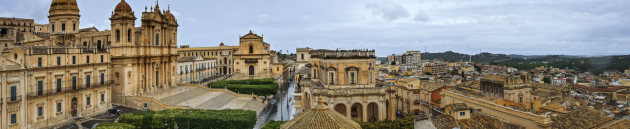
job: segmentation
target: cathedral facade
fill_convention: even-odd
[[[81,16],[77,0],[52,0],[48,14],[49,24],[41,25],[18,19],[19,27],[0,27],[3,34],[0,61],[0,102],[0,120],[3,124],[1,128],[13,129],[40,128],[49,127],[66,122],[72,118],[89,116],[99,114],[111,108],[113,103],[124,104],[125,98],[131,96],[139,96],[146,92],[175,85],[177,75],[175,70],[177,57],[177,21],[169,9],[161,10],[158,4],[142,12],[140,28],[135,26],[136,17],[130,6],[123,0],[115,7],[110,18],[111,24],[111,30],[100,31],[95,28],[79,28]],[[10,18],[4,21],[14,22]]]

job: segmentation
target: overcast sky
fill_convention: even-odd
[[[546,54],[591,55],[630,54],[630,0],[159,0],[160,8],[166,10],[169,4],[180,25],[178,31],[178,44],[195,47],[218,46],[222,41],[229,45],[238,45],[238,36],[245,34],[251,30],[260,35],[264,33],[264,40],[271,44],[273,50],[287,50],[294,53],[296,47],[304,47],[332,49],[376,49],[377,56],[385,56],[391,54],[400,54],[407,50],[416,50],[434,52],[452,51],[470,54],[475,54],[481,51],[494,53],[535,55]],[[0,0],[0,17],[34,18],[36,23],[48,24],[47,14],[52,0]],[[77,0],[81,11],[80,28],[95,26],[100,30],[109,29],[111,13],[120,0]],[[146,6],[155,6],[155,0],[127,0],[136,13],[139,19]],[[138,18],[136,25],[141,26]]]

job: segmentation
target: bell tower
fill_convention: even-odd
[[[135,36],[136,36],[135,31],[135,22],[136,18],[133,11],[129,5],[124,1],[126,0],[121,0],[117,5],[110,18],[111,22],[111,35],[110,37],[112,42],[110,46],[112,47],[111,52],[112,56],[121,56],[132,55],[131,51],[120,49],[115,49],[121,46],[130,46],[137,42]]]
[[[77,4],[77,0],[53,0],[51,4],[48,16],[49,20],[48,31],[51,36],[50,38],[52,39],[49,45],[52,46],[65,46],[76,45],[75,42],[77,40],[74,35],[79,33],[79,21],[80,17],[79,13],[80,11]]]

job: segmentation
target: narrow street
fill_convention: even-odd
[[[261,128],[268,122],[272,120],[279,121],[287,121],[293,118],[292,114],[296,111],[293,107],[293,97],[291,93],[294,92],[294,80],[290,80],[285,83],[281,84],[277,93],[270,101],[267,106],[267,108],[263,109],[258,117],[257,123],[254,128],[257,129]]]

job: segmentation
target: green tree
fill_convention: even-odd
[[[543,80],[544,83],[550,84],[551,82],[550,78],[546,77],[544,77]]]

